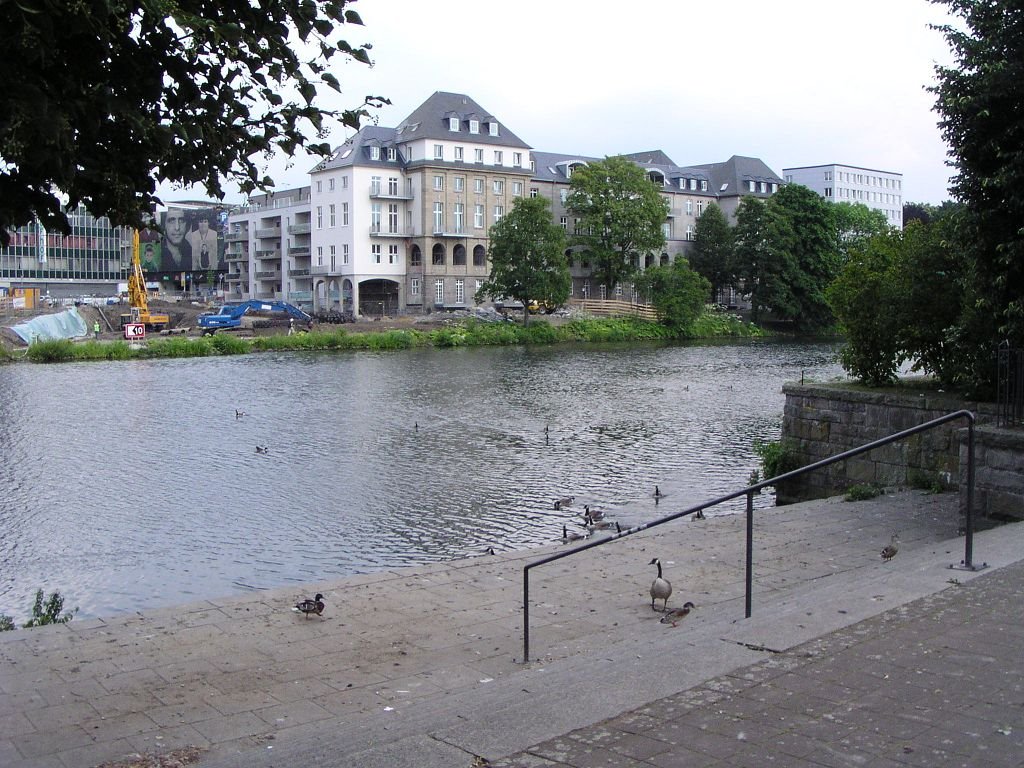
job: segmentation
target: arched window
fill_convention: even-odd
[[[457,244],[453,249],[453,265],[458,266],[466,266],[466,248],[461,244]]]
[[[655,257],[651,254],[647,254],[645,258],[645,269],[654,266],[655,261]]]
[[[440,243],[436,243],[433,247],[432,252],[432,264],[436,266],[443,266],[446,262],[446,254],[444,246]]]
[[[417,267],[422,266],[422,256],[421,251],[418,245],[413,245],[410,254],[410,266]]]
[[[564,254],[568,265],[572,269],[574,261],[573,255],[573,251],[571,249],[567,249]]]
[[[660,266],[668,266],[670,262],[668,253],[662,253],[660,259]]]
[[[473,266],[480,267],[486,266],[486,251],[484,247],[478,244],[473,248]]]

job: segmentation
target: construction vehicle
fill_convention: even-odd
[[[261,325],[275,325],[272,320],[268,322],[257,320],[262,316],[287,314],[292,320],[297,320],[309,327],[312,322],[312,317],[302,310],[287,302],[251,300],[239,303],[227,304],[219,308],[217,312],[200,315],[198,319],[198,325],[205,335],[211,335],[220,329],[236,329],[244,327],[252,328]]]
[[[140,257],[140,240],[139,233],[136,229],[133,236],[133,247],[132,270],[128,280],[128,289],[130,309],[130,314],[120,314],[120,321],[122,328],[129,323],[138,324],[144,324],[148,330],[161,330],[167,328],[170,322],[169,316],[165,314],[151,314],[148,307],[148,300],[144,273],[142,269]]]

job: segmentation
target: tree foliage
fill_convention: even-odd
[[[486,298],[511,298],[523,303],[524,325],[528,322],[528,304],[532,299],[557,306],[563,304],[568,298],[571,286],[571,278],[567,261],[564,255],[565,237],[563,230],[552,221],[547,200],[543,198],[517,197],[509,213],[491,227],[489,234],[491,269],[490,274],[477,293],[477,301]]]
[[[870,208],[862,203],[839,202],[830,205],[836,237],[836,246],[841,264],[847,260],[851,251],[862,248],[872,237],[887,232],[890,228],[884,213],[877,209]]]
[[[610,295],[616,284],[621,284],[638,270],[638,265],[646,254],[660,251],[665,243],[663,227],[668,211],[668,204],[640,167],[624,157],[609,157],[575,169],[570,181],[570,191],[566,203],[568,210],[579,219],[578,233],[573,239],[573,243],[582,247],[582,253],[594,264],[594,280],[606,287]]]
[[[710,285],[711,299],[714,300],[720,290],[734,281],[733,230],[719,206],[711,203],[698,218],[696,223],[694,245],[687,257],[691,269],[706,278]]]
[[[369,45],[354,47],[338,36],[345,24],[362,24],[349,0],[287,0],[257,4],[246,0],[103,3],[22,0],[0,3],[0,27],[5,33],[0,52],[0,81],[6,84],[0,99],[0,235],[6,243],[9,229],[38,218],[47,228],[70,232],[62,208],[82,202],[95,216],[107,215],[115,224],[142,226],[145,212],[159,201],[155,193],[157,183],[202,184],[210,196],[222,198],[224,180],[237,183],[244,193],[273,184],[260,173],[260,158],[282,151],[291,157],[300,146],[317,155],[329,154],[330,144],[309,141],[307,133],[323,140],[331,118],[355,128],[383,98],[367,96],[359,107],[338,112],[315,106],[319,86],[340,92],[340,82],[328,69],[335,57],[369,64]]]
[[[930,89],[935,94],[940,130],[949,146],[956,171],[950,191],[965,206],[958,223],[957,237],[967,262],[964,311],[952,334],[950,353],[958,357],[959,377],[966,389],[974,394],[991,393],[995,378],[994,349],[1004,338],[1016,347],[1024,345],[1024,196],[1024,17],[1018,0],[932,0],[960,18],[961,22],[937,27],[945,36],[956,58],[955,67],[936,66],[936,85]]]
[[[646,269],[637,281],[639,289],[650,296],[650,300],[661,316],[661,322],[677,332],[689,329],[700,316],[707,302],[711,287],[707,279],[690,268],[686,260],[678,257],[670,266],[656,266]]]
[[[735,258],[737,276],[744,281],[745,291],[751,295],[752,319],[757,323],[767,311],[779,320],[791,322],[795,329],[802,332],[820,331],[830,325],[833,318],[825,297],[825,290],[839,270],[835,231],[829,204],[808,188],[798,185],[786,185],[768,200],[748,196],[741,201],[736,213]]]

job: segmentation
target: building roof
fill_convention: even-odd
[[[826,164],[788,167],[783,169],[783,174],[788,171],[811,170],[821,168],[840,168],[878,173],[888,174],[894,176],[902,176],[903,174],[899,172],[870,168],[846,163],[828,163]]]
[[[713,189],[719,197],[741,196],[751,194],[745,182],[750,181],[772,183],[781,185],[784,181],[761,160],[757,158],[734,155],[724,162],[693,166],[697,169],[705,170],[709,175]]]
[[[485,110],[468,95],[441,91],[436,91],[395,128],[397,139],[404,141],[412,139],[440,139],[451,140],[461,134],[468,136],[467,140],[476,143],[499,145],[503,147],[518,147],[529,149],[529,145],[524,142],[494,116]],[[492,123],[498,123],[498,136],[491,135],[488,128],[482,127],[479,133],[469,134],[469,120],[478,120],[481,126],[488,126]],[[452,116],[460,120],[460,132],[454,132],[449,129],[449,120]]]

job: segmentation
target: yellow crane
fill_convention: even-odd
[[[130,314],[121,314],[121,327],[129,323],[143,323],[147,329],[158,330],[166,328],[170,321],[169,316],[165,314],[151,314],[148,307],[148,299],[145,282],[145,275],[142,269],[140,255],[140,241],[139,232],[135,229],[133,237],[133,248],[132,269],[128,279],[129,302],[131,307]]]

